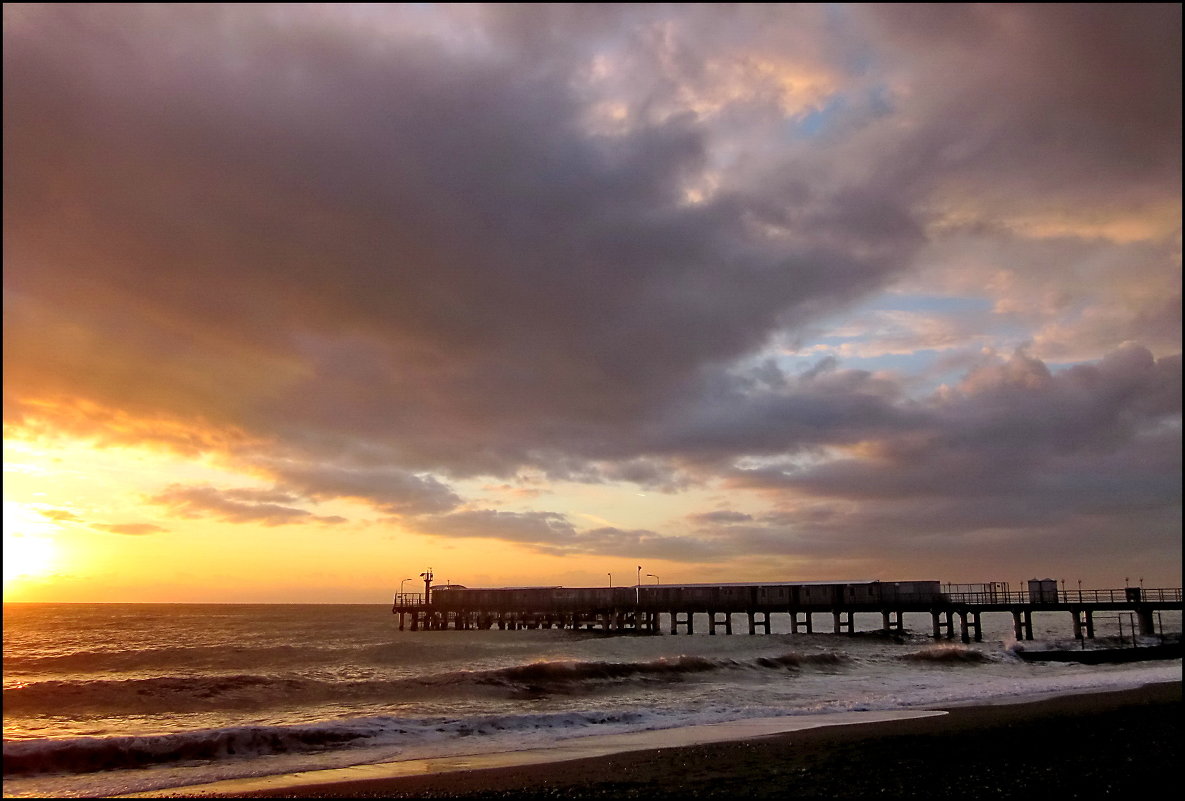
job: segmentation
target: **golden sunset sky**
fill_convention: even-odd
[[[1080,581],[1087,587],[1181,586],[1181,6],[1172,4],[944,5],[66,5],[4,5],[4,598],[8,601],[386,602],[402,581],[432,567],[438,580],[480,586],[780,580]]]

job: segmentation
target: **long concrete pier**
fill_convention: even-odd
[[[427,581],[424,593],[398,593],[392,608],[402,630],[558,628],[616,633],[694,633],[696,615],[707,618],[707,634],[734,634],[733,616],[743,615],[749,635],[771,633],[771,615],[789,614],[791,633],[814,633],[817,616],[828,617],[834,634],[855,634],[855,614],[880,614],[883,632],[903,633],[905,613],[930,614],[934,639],[959,637],[963,642],[982,641],[982,616],[990,612],[1011,614],[1016,640],[1033,640],[1033,614],[1040,612],[1070,613],[1076,639],[1095,638],[1095,616],[1105,612],[1133,614],[1141,635],[1155,635],[1157,611],[1182,610],[1182,589],[1126,587],[1122,589],[1063,591],[1046,585],[1020,592],[1009,592],[1001,582],[979,585],[941,585],[937,582],[804,582],[703,585],[653,585],[611,588],[573,588],[551,587],[476,589],[454,586],[433,589]]]

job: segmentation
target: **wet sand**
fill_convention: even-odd
[[[1182,757],[1181,682],[1117,692],[1068,696],[1019,704],[952,708],[944,715],[826,727],[733,741],[635,751],[574,760],[326,783],[307,773],[307,783],[272,789],[217,794],[192,788],[158,794],[173,797],[349,797],[497,799],[504,798],[928,798],[1089,798],[1157,793],[1175,784]]]

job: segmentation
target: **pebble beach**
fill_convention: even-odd
[[[945,715],[856,725],[830,726],[748,740],[631,752],[590,759],[327,784],[315,781],[288,787],[281,793],[266,789],[234,793],[170,792],[167,797],[353,797],[489,799],[506,798],[902,798],[930,799],[1131,797],[1143,793],[1161,792],[1182,761],[1181,686],[1179,681],[1114,692],[1070,695],[1023,703],[950,708]]]

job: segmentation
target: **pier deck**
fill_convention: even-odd
[[[745,615],[748,634],[770,633],[771,615],[789,614],[793,633],[815,633],[815,615],[830,615],[832,632],[855,634],[855,614],[880,613],[884,632],[902,633],[904,613],[930,614],[934,638],[955,638],[956,625],[962,642],[982,641],[982,614],[1011,613],[1016,640],[1033,640],[1032,614],[1040,612],[1063,612],[1071,615],[1076,639],[1094,639],[1096,613],[1131,613],[1141,635],[1154,635],[1156,612],[1182,609],[1182,588],[1079,590],[1008,591],[1003,583],[939,586],[939,582],[795,582],[775,584],[655,585],[609,588],[574,588],[552,587],[475,589],[453,586],[417,593],[397,593],[392,609],[402,630],[559,628],[617,633],[694,633],[696,615],[707,617],[708,634],[733,633],[733,615]]]

